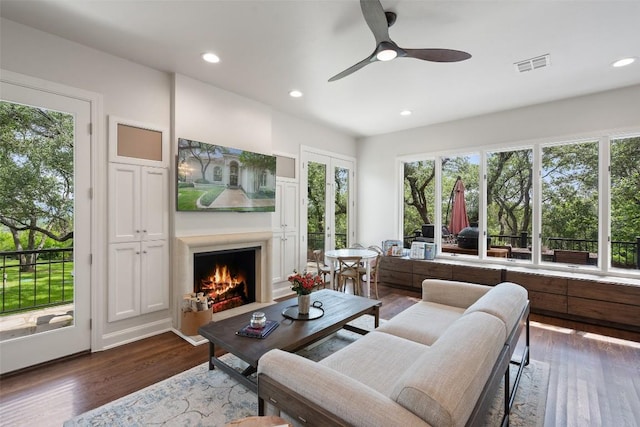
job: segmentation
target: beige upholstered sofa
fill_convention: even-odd
[[[526,342],[520,358],[517,379],[511,392],[506,387],[507,395],[514,393],[523,365],[528,363],[528,323],[529,305],[527,291],[514,283],[502,283],[494,287],[458,282],[426,279],[423,283],[422,300],[358,340],[319,362],[314,362],[297,355],[278,350],[269,351],[259,360],[258,377],[259,409],[261,414],[280,415],[303,425],[408,426],[449,426],[482,425],[502,379],[509,383],[509,364],[522,331],[526,330]],[[509,398],[505,398],[506,414],[510,409]]]

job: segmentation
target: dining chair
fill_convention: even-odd
[[[313,251],[313,255],[316,263],[317,270],[317,274],[321,276],[323,281],[323,287],[325,290],[328,282],[327,277],[330,277],[331,271],[330,267],[324,264],[324,259],[322,250],[318,249]]]
[[[349,257],[338,257],[338,261],[339,267],[337,272],[338,286],[338,290],[342,292],[346,292],[346,284],[347,280],[351,280],[353,284],[353,295],[360,295],[360,284],[361,280],[360,265],[362,258],[358,256],[351,256]]]
[[[353,244],[348,248],[353,249],[364,249],[364,247],[363,245],[358,243],[355,243]]]
[[[370,278],[366,277],[366,269],[364,266],[360,266],[360,269],[359,269],[362,279],[368,282],[371,288],[372,282],[375,292],[375,296],[378,300],[378,274],[379,266],[381,259],[383,255],[383,251],[380,247],[375,245],[370,245],[367,249],[374,251],[378,253],[377,257],[374,260],[370,261]]]

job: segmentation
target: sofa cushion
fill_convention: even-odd
[[[495,286],[491,290],[465,311],[465,314],[481,311],[497,317],[504,323],[505,342],[510,332],[515,326],[528,300],[528,295],[526,289],[519,285],[509,282],[504,282]]]
[[[451,324],[461,317],[464,312],[464,308],[455,307],[432,302],[420,301],[397,315],[377,328],[376,331],[383,332],[427,345],[433,344]]]
[[[399,376],[403,374],[406,370],[423,352],[427,346],[387,334],[373,331],[337,352],[323,359],[319,363],[344,374],[362,383],[383,394],[388,396]]]
[[[413,363],[397,381],[390,396],[394,400],[433,426],[463,426],[471,414],[498,357],[504,346],[503,325],[498,318],[483,312],[474,312],[460,318],[449,327],[446,332]]]
[[[435,279],[426,279],[422,282],[423,300],[465,309],[474,303],[491,289],[490,286],[474,284],[463,282]]]

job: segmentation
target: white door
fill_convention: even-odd
[[[0,373],[8,372],[90,349],[91,345],[90,323],[91,267],[91,140],[90,132],[91,114],[91,102],[28,87],[4,80],[0,84],[0,96],[5,108],[27,108],[44,116],[57,117],[71,129],[70,136],[51,144],[52,152],[46,154],[61,159],[66,155],[71,159],[73,173],[71,185],[66,186],[67,190],[62,198],[71,201],[73,213],[73,253],[71,266],[72,270],[68,280],[72,283],[72,300],[65,298],[65,312],[72,313],[67,318],[66,326],[35,333],[7,339],[0,343]],[[52,206],[40,200],[48,200],[46,194],[35,203],[45,210]],[[44,181],[52,176],[45,171],[41,171],[40,175]],[[24,143],[33,145],[32,138],[24,138]],[[3,139],[1,144],[11,144],[10,138]],[[17,176],[15,181],[12,185],[20,185]],[[38,259],[42,260],[46,257],[41,255]],[[52,279],[49,273],[49,284]],[[58,151],[56,147],[64,147]],[[42,306],[38,299],[38,307]],[[18,311],[14,315],[25,311]],[[45,137],[51,138],[50,134]]]
[[[348,247],[355,242],[355,228],[354,224],[355,212],[355,197],[354,193],[355,181],[354,161],[325,154],[303,151],[303,167],[302,178],[304,183],[302,187],[307,189],[302,220],[306,219],[307,254],[312,254],[313,250],[320,249],[324,251]]]

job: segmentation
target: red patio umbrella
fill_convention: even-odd
[[[463,229],[469,226],[469,222],[467,214],[465,198],[464,199],[465,187],[460,177],[458,177],[454,187],[453,203],[453,207],[450,220],[449,229],[452,234],[456,235]]]

